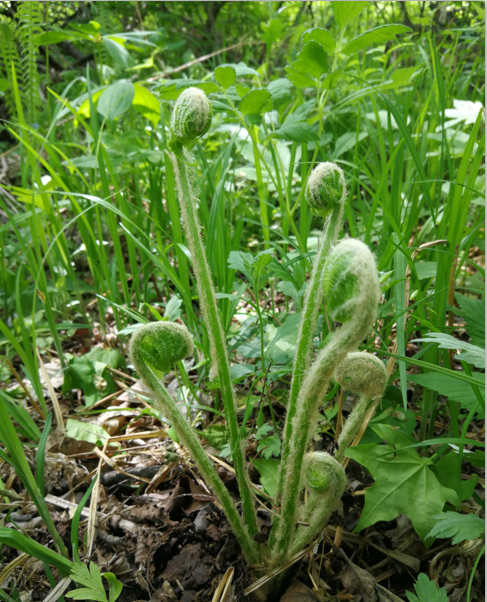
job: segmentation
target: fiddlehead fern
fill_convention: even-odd
[[[365,352],[356,352],[348,354],[335,370],[334,378],[343,388],[360,395],[359,399],[348,418],[338,439],[338,449],[335,454],[338,461],[342,460],[345,452],[357,434],[371,408],[379,402],[383,395],[388,379],[387,371],[382,361],[375,356]]]
[[[255,508],[247,482],[240,430],[236,419],[237,407],[230,371],[226,340],[219,313],[210,270],[200,232],[200,227],[193,192],[186,162],[183,155],[184,149],[192,146],[197,138],[205,134],[210,129],[212,112],[210,102],[204,93],[196,88],[188,88],[179,97],[173,110],[170,139],[168,143],[169,155],[174,169],[183,224],[192,258],[192,264],[197,284],[198,296],[204,321],[209,335],[212,361],[210,377],[219,377],[229,439],[246,523],[251,535],[257,533],[257,524]]]
[[[306,454],[304,465],[304,471],[305,481],[309,489],[309,497],[300,514],[303,522],[310,523],[308,527],[300,526],[297,530],[291,550],[291,555],[297,552],[302,548],[323,529],[333,512],[337,509],[347,481],[345,473],[339,462],[329,454],[325,452],[315,452]]]
[[[275,543],[272,555],[272,565],[280,565],[289,553],[290,543],[294,531],[304,455],[311,435],[315,426],[317,412],[322,402],[332,375],[337,365],[341,362],[348,352],[355,348],[371,329],[376,317],[380,293],[377,270],[374,257],[365,244],[353,239],[347,239],[340,242],[331,252],[325,264],[323,275],[323,286],[327,310],[333,318],[343,322],[343,326],[336,332],[330,342],[321,350],[303,382],[298,399],[296,416],[293,421],[289,455],[285,466],[282,467],[283,477],[281,516],[276,526]]]
[[[312,274],[307,286],[297,340],[297,348],[294,364],[284,429],[284,436],[277,490],[277,497],[281,497],[286,465],[290,450],[290,444],[293,428],[293,421],[296,414],[298,396],[302,386],[306,371],[309,367],[313,340],[316,329],[318,314],[322,298],[322,276],[325,262],[331,246],[337,236],[342,224],[343,213],[347,192],[343,171],[335,163],[319,163],[309,177],[306,188],[305,195],[312,212],[325,218],[325,222],[318,252],[313,264]],[[271,532],[270,545],[273,545],[276,532],[276,528]]]
[[[132,337],[129,349],[129,356],[138,374],[154,394],[153,404],[155,408],[167,417],[176,431],[182,444],[186,446],[206,482],[218,498],[241,545],[244,555],[249,563],[256,563],[258,559],[257,546],[252,540],[236,509],[226,488],[216,473],[211,462],[199,442],[196,433],[186,420],[154,371],[165,371],[172,364],[185,358],[194,349],[191,335],[185,326],[162,321],[144,325],[137,330]]]

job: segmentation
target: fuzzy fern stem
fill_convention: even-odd
[[[154,394],[153,406],[171,422],[181,442],[188,450],[205,481],[217,497],[240,544],[247,563],[256,564],[259,557],[257,545],[251,538],[225,486],[215,471],[211,462],[202,447],[193,429],[179,410],[175,402],[154,372],[166,368],[169,364],[182,359],[193,349],[191,336],[185,327],[169,322],[158,322],[145,325],[137,330],[131,339],[129,352],[131,360],[138,374]]]
[[[283,432],[283,443],[280,468],[276,493],[276,500],[281,497],[286,467],[290,451],[290,444],[293,428],[293,421],[296,414],[298,396],[302,386],[306,371],[309,367],[313,340],[316,329],[318,315],[322,298],[322,276],[325,262],[332,244],[337,237],[342,225],[343,213],[347,192],[343,171],[336,165],[332,163],[321,163],[313,171],[308,181],[306,189],[306,198],[313,213],[325,217],[325,223],[317,254],[314,261],[311,276],[306,289],[297,341],[297,346],[292,378],[287,407],[286,420]],[[274,529],[268,545],[273,546],[276,529]]]
[[[334,319],[343,323],[342,327],[336,332],[331,340],[320,352],[305,378],[298,398],[297,409],[293,422],[290,451],[286,465],[282,469],[284,473],[280,514],[280,521],[274,526],[276,530],[271,557],[271,566],[280,566],[290,554],[292,537],[294,533],[301,483],[301,476],[305,452],[316,424],[316,416],[322,402],[335,368],[344,358],[348,352],[355,348],[368,334],[376,317],[380,291],[374,257],[366,245],[356,240],[341,240],[332,251],[325,265],[323,276],[323,286],[329,315]]]
[[[210,340],[212,359],[212,368],[210,374],[219,377],[227,427],[237,481],[242,501],[245,521],[251,537],[257,533],[256,513],[250,489],[246,480],[245,458],[243,452],[243,442],[239,436],[239,429],[236,417],[237,405],[232,382],[226,341],[220,318],[210,271],[201,237],[196,205],[182,148],[193,140],[207,131],[211,122],[211,111],[208,99],[199,89],[188,88],[179,98],[174,109],[171,125],[171,135],[169,156],[172,162],[175,174],[183,224],[192,258],[192,263],[197,284],[198,295],[201,309]]]

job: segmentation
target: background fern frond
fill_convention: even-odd
[[[12,70],[11,65],[14,64],[18,82],[20,88],[23,89],[22,67],[16,41],[17,27],[16,23],[7,18],[2,16],[0,19],[0,76],[9,82],[9,87],[6,91],[5,96],[5,101],[7,109],[10,115],[14,115],[16,110],[12,83]]]
[[[19,22],[19,37],[21,44],[22,67],[23,81],[22,99],[25,105],[26,113],[26,117],[29,123],[33,124],[36,120],[41,101],[39,91],[39,76],[37,64],[37,58],[39,54],[39,48],[35,41],[35,37],[43,32],[43,3],[36,1],[20,1],[17,14]]]

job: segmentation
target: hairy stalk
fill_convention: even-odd
[[[299,526],[293,542],[290,554],[294,555],[307,545],[325,526],[333,512],[337,509],[347,481],[345,473],[339,462],[326,452],[315,452],[307,454],[305,462],[306,483],[310,490],[308,501],[302,510],[302,521],[309,524],[309,527]]]
[[[320,352],[305,378],[298,398],[297,409],[293,422],[293,427],[287,464],[283,468],[284,473],[280,519],[275,528],[274,544],[271,556],[271,566],[279,566],[289,556],[291,540],[294,533],[300,489],[303,461],[306,449],[316,423],[316,416],[335,368],[344,358],[348,352],[357,346],[370,330],[376,317],[380,291],[374,257],[366,245],[356,240],[342,240],[333,250],[326,263],[323,274],[323,284],[329,315],[344,325],[335,333],[332,339]]]
[[[153,392],[155,396],[153,404],[156,409],[166,416],[175,429],[182,444],[186,447],[206,482],[220,501],[230,524],[242,548],[243,553],[248,563],[257,564],[259,556],[257,545],[251,538],[225,486],[216,473],[211,462],[202,448],[194,431],[154,372],[154,370],[166,369],[169,363],[183,359],[192,351],[192,342],[191,336],[185,327],[169,322],[158,322],[145,325],[137,330],[130,341],[130,358],[137,372],[144,382]],[[183,332],[183,337],[179,336],[179,332]]]
[[[256,513],[250,490],[246,480],[245,460],[242,447],[243,443],[239,436],[239,430],[236,418],[237,406],[232,382],[226,341],[220,318],[210,271],[200,233],[200,228],[195,201],[185,160],[183,154],[183,146],[187,146],[198,137],[207,132],[211,124],[211,106],[205,95],[199,89],[189,88],[183,92],[175,106],[171,125],[170,156],[174,169],[183,223],[192,259],[192,263],[196,279],[200,305],[210,341],[212,360],[211,376],[218,374],[229,435],[229,440],[238,484],[243,506],[245,521],[251,536],[257,533]]]
[[[293,421],[296,414],[298,396],[302,386],[306,371],[309,367],[312,350],[312,344],[316,328],[318,315],[323,294],[321,284],[324,266],[331,246],[337,237],[342,225],[343,211],[347,193],[343,172],[339,167],[331,163],[323,163],[318,165],[310,176],[306,190],[306,197],[314,214],[325,215],[325,222],[322,236],[319,245],[319,249],[314,261],[311,276],[307,286],[297,340],[297,347],[287,408],[286,419],[283,434],[283,443],[280,468],[276,493],[277,501],[281,497],[285,472],[290,449],[290,444],[293,428]],[[269,545],[273,546],[276,529],[273,529]]]
[[[350,445],[359,431],[367,415],[381,400],[388,380],[388,373],[382,361],[376,357],[365,352],[355,352],[348,355],[335,371],[334,378],[343,388],[361,396],[348,418],[338,439],[338,450],[334,453],[337,461],[342,462],[346,450]]]

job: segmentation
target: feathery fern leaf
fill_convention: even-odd
[[[39,48],[35,41],[35,37],[43,32],[43,3],[36,1],[21,1],[17,13],[20,25],[19,30],[19,36],[21,44],[22,63],[22,67],[24,86],[22,95],[26,110],[26,118],[31,125],[36,121],[37,112],[40,106],[39,81],[39,77],[37,65],[37,59],[39,52]]]

